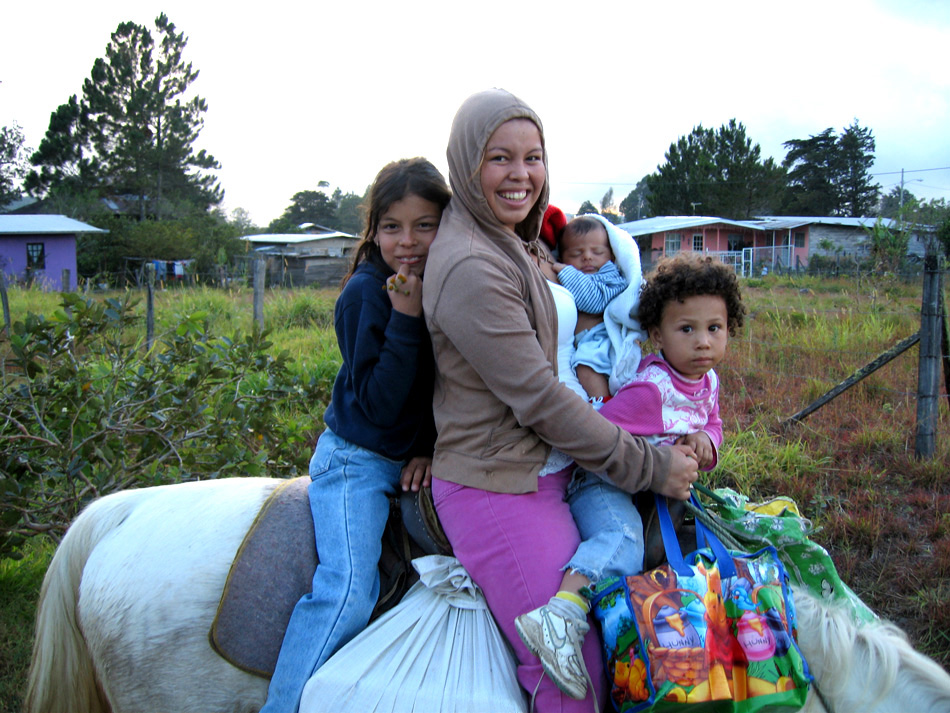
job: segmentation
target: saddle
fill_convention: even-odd
[[[313,577],[318,562],[308,492],[310,477],[303,476],[281,484],[266,500],[238,550],[228,576],[209,635],[211,647],[233,665],[247,672],[267,678],[273,674],[284,634],[296,602],[311,590]],[[383,537],[380,564],[380,592],[371,621],[395,605],[419,576],[411,566],[411,559],[428,554],[451,555],[451,549],[436,517],[430,490],[390,497],[390,513]]]
[[[308,492],[310,477],[303,476],[282,483],[266,500],[243,541],[231,566],[209,635],[211,647],[233,665],[252,674],[267,678],[273,674],[286,628],[297,601],[311,590],[313,576],[318,562]],[[452,550],[436,515],[430,488],[390,497],[390,513],[382,540],[382,552],[379,565],[380,593],[370,621],[392,608],[419,578],[411,563],[412,559],[431,554],[452,555]],[[635,501],[643,520],[645,544],[645,570],[652,569],[667,561],[651,492],[636,496]],[[685,522],[686,508],[671,501],[669,510],[681,540],[696,539],[691,524]]]

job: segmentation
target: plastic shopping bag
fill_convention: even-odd
[[[412,564],[421,577],[398,604],[332,656],[308,681],[301,696],[300,713],[441,712],[527,711],[526,699],[517,679],[515,656],[492,617],[484,596],[455,557],[432,555],[414,559]]]
[[[611,697],[617,711],[707,711],[742,713],[798,709],[804,704],[812,678],[796,643],[795,612],[785,572],[774,548],[768,547],[751,554],[727,550],[697,519],[698,550],[684,557],[675,536],[664,499],[658,496],[657,509],[669,563],[644,573],[600,581],[593,591],[592,609],[602,628],[607,669],[612,679]]]

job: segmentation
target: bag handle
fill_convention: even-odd
[[[658,518],[660,523],[661,532],[669,564],[681,576],[692,576],[696,573],[685,561],[669,512],[665,496],[654,493]],[[707,547],[712,551],[722,578],[729,578],[737,576],[737,571],[732,557],[726,548],[716,536],[697,519],[695,519],[697,543],[697,549]],[[693,492],[690,499],[694,506],[702,510],[702,505]]]
[[[680,588],[674,588],[653,593],[646,598],[641,606],[641,613],[642,619],[653,644],[657,645],[658,639],[653,621],[653,607],[659,597],[675,592],[688,593],[693,595],[698,600],[702,603],[703,597],[693,590]]]

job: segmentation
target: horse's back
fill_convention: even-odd
[[[75,616],[103,693],[114,713],[145,710],[250,712],[259,709],[266,695],[267,681],[234,668],[212,650],[207,636],[234,556],[264,501],[283,480],[263,478],[230,478],[125,491],[97,500],[84,511],[70,529],[59,549],[67,553],[81,548],[87,554],[81,567]]]

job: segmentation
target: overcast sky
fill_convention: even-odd
[[[297,191],[316,189],[318,181],[361,195],[382,165],[396,158],[425,155],[446,173],[445,146],[454,111],[469,94],[497,85],[528,101],[544,122],[554,203],[573,213],[585,199],[597,204],[610,187],[618,204],[643,176],[656,170],[670,144],[699,125],[716,128],[736,117],[766,155],[782,161],[785,141],[809,137],[830,127],[839,132],[856,120],[876,137],[875,177],[886,193],[901,182],[918,197],[950,199],[950,3],[946,0],[800,0],[796,3],[609,0],[567,3],[484,0],[469,3],[441,0],[222,3],[203,0],[51,0],[5,4],[0,49],[0,126],[20,123],[30,147],[39,146],[55,108],[77,93],[120,22],[131,21],[154,28],[154,19],[163,10],[188,39],[186,58],[201,72],[191,89],[209,103],[198,145],[218,158],[226,210],[243,207],[261,227],[281,214]]]

